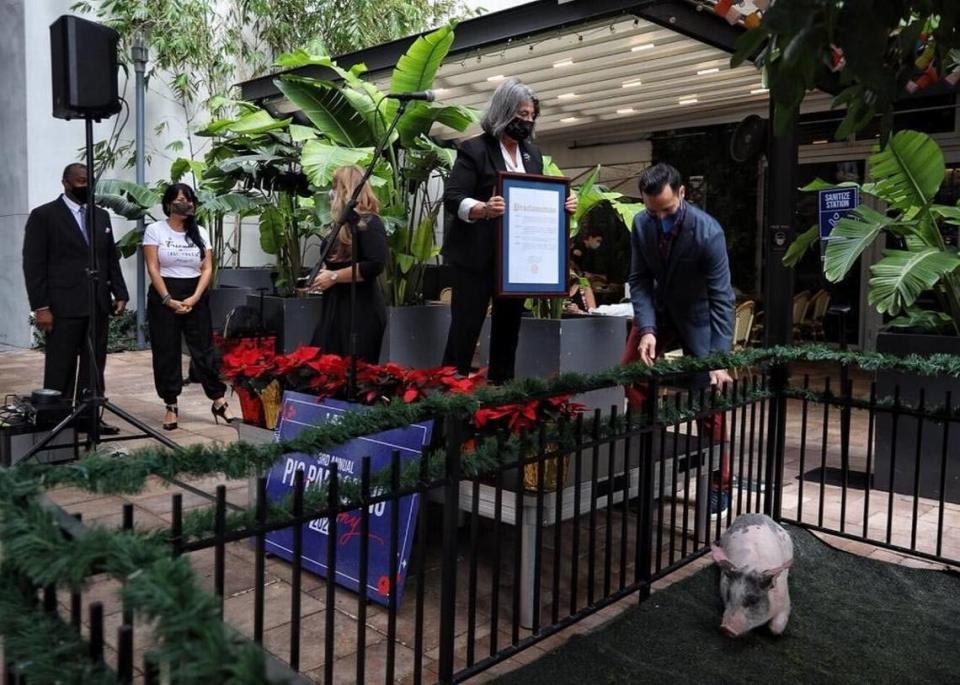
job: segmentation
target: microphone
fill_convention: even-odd
[[[431,102],[435,100],[436,98],[434,91],[430,90],[423,91],[402,93],[390,93],[385,95],[385,97],[402,101],[424,101]]]

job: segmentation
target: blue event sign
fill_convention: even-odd
[[[370,457],[371,474],[389,467],[394,450],[400,453],[401,464],[419,457],[431,438],[433,421],[422,423],[358,438],[316,454],[289,453],[267,474],[267,495],[274,502],[292,493],[296,470],[304,470],[306,487],[316,487],[330,476],[329,463],[336,463],[341,478],[360,481],[362,457]],[[390,560],[390,530],[393,502],[381,502],[370,506],[367,588],[369,599],[385,605],[389,602],[389,573],[396,573],[397,603],[402,597],[419,505],[418,494],[399,498],[397,509],[399,535],[397,559]],[[278,441],[296,438],[305,428],[338,421],[345,413],[366,410],[364,406],[330,399],[320,400],[311,395],[286,391],[275,435]],[[360,509],[339,514],[337,521],[336,583],[359,592]],[[326,554],[329,519],[321,518],[304,524],[302,562],[304,568],[324,577],[328,575]],[[293,559],[292,529],[288,528],[266,535],[266,550],[288,560]]]
[[[819,205],[819,235],[821,240],[829,240],[833,229],[840,220],[859,206],[859,189],[854,186],[849,187],[838,187],[818,191]]]

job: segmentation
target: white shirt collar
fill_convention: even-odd
[[[70,211],[74,214],[80,213],[82,206],[74,201],[70,198],[64,194],[60,196]]]
[[[514,172],[525,173],[525,167],[522,160],[523,158],[523,153],[519,144],[517,145],[516,152],[516,157],[512,157],[506,147],[500,142],[501,151],[505,162],[506,168],[508,172]]]

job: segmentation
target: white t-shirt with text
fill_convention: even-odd
[[[146,229],[143,240],[143,246],[157,246],[161,277],[168,278],[194,278],[200,276],[202,260],[200,251],[187,236],[185,232],[176,231],[171,228],[166,220],[151,223]],[[198,227],[200,236],[204,243],[206,249],[210,249],[210,239],[207,230],[202,227]]]

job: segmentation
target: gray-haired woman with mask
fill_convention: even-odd
[[[444,203],[448,214],[454,217],[443,246],[444,262],[451,266],[452,289],[451,320],[443,364],[456,367],[461,374],[469,374],[476,345],[491,298],[493,299],[488,381],[499,384],[513,378],[523,300],[518,298],[500,298],[495,296],[495,262],[497,221],[505,212],[504,198],[497,194],[498,171],[534,174],[543,174],[543,155],[531,141],[536,120],[540,112],[539,101],[532,89],[515,79],[507,79],[495,90],[482,119],[483,134],[460,144],[457,159],[445,186]],[[570,214],[576,210],[576,199],[571,196],[565,204]]]

